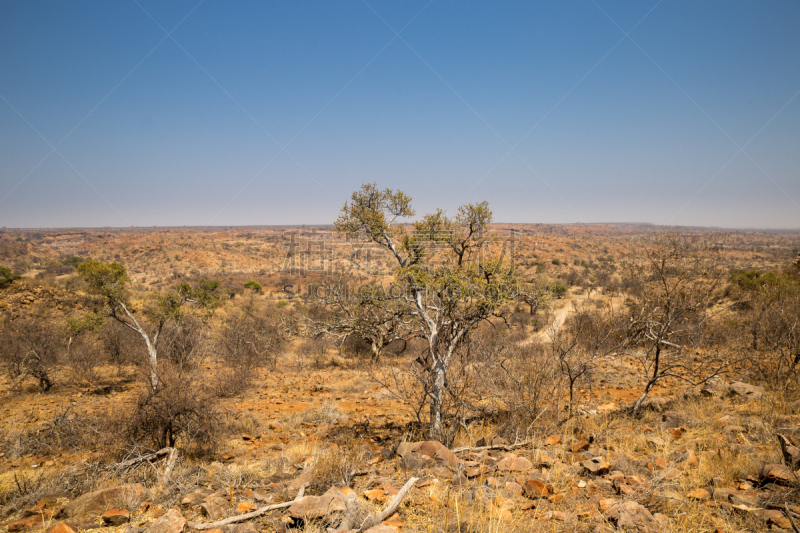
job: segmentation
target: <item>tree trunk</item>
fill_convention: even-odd
[[[445,381],[445,369],[442,362],[435,359],[434,367],[431,373],[432,384],[430,398],[430,438],[436,438],[441,431],[441,416],[443,401],[443,393]]]
[[[150,385],[154,391],[157,389],[159,382],[157,367],[158,360],[156,347],[144,333],[143,336],[147,347],[149,368],[150,380]]]

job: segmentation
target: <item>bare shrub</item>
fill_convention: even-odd
[[[314,458],[313,466],[314,470],[314,480],[309,488],[312,492],[321,493],[333,486],[351,486],[356,472],[365,467],[371,451],[367,451],[367,447],[361,447],[355,441],[342,444],[326,447],[318,451]]]
[[[276,313],[259,310],[249,306],[242,311],[234,313],[225,318],[221,327],[217,345],[223,366],[215,386],[219,396],[229,396],[242,391],[248,387],[257,368],[274,367],[280,349],[284,346],[286,341],[280,326],[280,320]]]
[[[112,321],[108,322],[100,336],[100,342],[105,353],[112,363],[120,367],[123,365],[131,363],[140,363],[145,360],[146,355],[141,345],[141,339],[134,331],[117,321]]]
[[[208,325],[202,320],[193,316],[185,316],[178,320],[167,323],[162,332],[160,342],[161,357],[182,371],[196,368],[203,363],[210,353],[212,346]]]
[[[56,328],[43,317],[34,317],[25,319],[7,320],[0,328],[0,362],[8,376],[14,382],[14,386],[19,386],[26,378],[31,378],[36,381],[41,392],[46,392],[51,389],[55,382],[55,376],[64,347],[63,339]]]
[[[174,374],[167,375],[161,373],[159,386],[143,393],[132,407],[133,412],[125,430],[125,435],[128,441],[134,444],[157,450],[162,448],[179,446],[192,455],[200,456],[213,453],[225,433],[220,413],[212,396],[206,393],[204,387],[190,376]]]
[[[73,382],[93,384],[98,378],[97,369],[104,361],[104,355],[100,347],[98,339],[93,336],[83,336],[78,338],[72,343],[68,352],[68,359],[66,362],[70,369],[70,377]]]

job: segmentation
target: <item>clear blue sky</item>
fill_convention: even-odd
[[[418,212],[488,199],[499,222],[643,222],[732,227],[800,228],[800,1],[634,1],[458,2],[449,0],[268,2],[118,0],[89,2],[0,0],[0,226],[17,227],[291,224],[332,223],[342,202],[365,180],[404,190],[414,197]]]

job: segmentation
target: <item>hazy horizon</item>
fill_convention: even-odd
[[[615,2],[595,0],[538,3],[466,4],[443,0],[398,3],[379,1],[226,4],[217,0],[17,3],[5,0],[0,9],[0,227],[26,229],[285,226],[332,224],[342,203],[365,181],[405,191],[414,198],[417,214],[488,199],[498,221],[510,224],[646,224],[727,229],[794,230],[800,228],[800,67],[799,2]]]

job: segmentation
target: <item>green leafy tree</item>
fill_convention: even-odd
[[[0,289],[4,289],[10,286],[12,282],[20,278],[20,276],[14,275],[8,267],[0,265]]]
[[[145,309],[144,314],[151,326],[148,330],[134,315],[125,285],[130,281],[124,266],[116,262],[108,264],[95,260],[88,260],[77,266],[78,273],[89,284],[90,290],[102,298],[107,315],[139,334],[145,343],[148,355],[150,382],[152,389],[158,387],[159,380],[157,371],[158,359],[158,341],[165,324],[171,320],[178,320],[183,316],[185,304],[191,303],[211,311],[223,304],[223,296],[217,292],[219,282],[200,278],[195,286],[184,282],[168,292],[154,294],[152,304]]]
[[[252,289],[255,292],[260,293],[262,289],[262,285],[258,282],[253,280],[251,280],[245,283],[244,282],[244,287],[248,289]]]
[[[343,207],[334,227],[343,236],[353,239],[358,237],[387,249],[397,262],[394,282],[399,290],[388,292],[394,295],[392,305],[403,306],[405,314],[415,319],[421,336],[428,343],[424,361],[427,371],[427,389],[430,411],[430,433],[433,438],[442,436],[442,409],[448,370],[457,348],[468,340],[469,335],[481,322],[502,314],[504,304],[518,297],[517,278],[512,259],[500,253],[490,253],[493,237],[488,230],[493,217],[487,202],[462,206],[452,219],[441,210],[427,215],[413,224],[413,232],[409,232],[397,219],[415,216],[410,197],[402,192],[389,189],[379,190],[376,184],[364,184]]]

